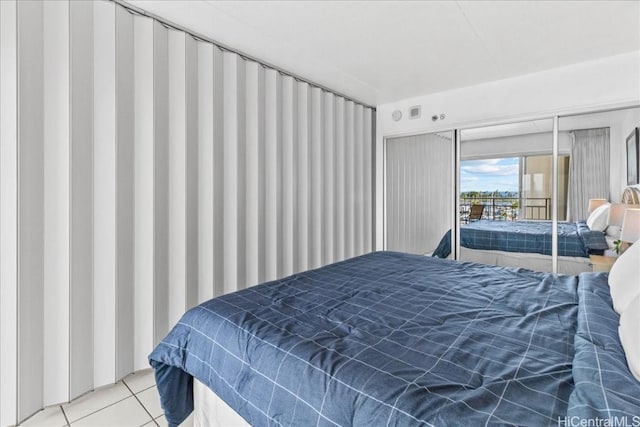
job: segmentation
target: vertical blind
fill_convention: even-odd
[[[0,238],[1,317],[0,332],[0,425],[16,424],[44,406],[67,401],[95,387],[112,383],[133,371],[148,367],[146,356],[188,307],[214,296],[364,253],[372,250],[372,109],[254,62],[107,1],[12,1],[0,1],[2,63],[0,67]]]
[[[443,235],[452,227],[454,201],[451,190],[453,186],[453,153],[454,147],[450,133],[445,135],[437,134],[429,134],[387,139],[386,144],[386,183],[387,249],[392,250],[420,254],[428,254],[434,251]]]

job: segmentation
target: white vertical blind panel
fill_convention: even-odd
[[[18,118],[18,181],[19,190],[18,201],[18,353],[18,420],[22,420],[40,409],[43,403],[42,389],[43,381],[43,244],[43,202],[44,198],[43,151],[43,16],[42,3],[20,1],[18,5]]]
[[[407,168],[396,168],[395,172],[397,173],[399,181],[396,185],[397,189],[397,195],[396,206],[399,206],[401,200],[403,200],[406,196],[405,192],[407,185],[405,178],[407,172]],[[401,212],[397,213],[398,219],[394,221],[390,221],[397,229],[397,233],[398,239],[402,239],[403,242],[406,236],[400,233],[405,229],[401,227],[407,222],[406,213],[410,206],[406,206]],[[389,244],[386,249],[393,248],[393,236],[388,234]],[[391,170],[388,174],[392,175]],[[388,214],[391,215],[388,208]],[[390,189],[387,193],[391,193]]]
[[[71,328],[70,345],[70,398],[74,398],[93,387],[93,328],[87,326],[93,324],[93,154],[93,2],[70,2],[70,46],[71,68],[70,86],[71,94],[71,216],[71,277],[70,294],[71,313],[70,324]]]
[[[428,222],[427,232],[432,243],[429,250],[435,249],[442,235],[449,229],[455,226],[455,204],[454,193],[450,190],[454,188],[453,171],[453,164],[451,160],[454,152],[455,144],[453,132],[449,132],[448,135],[439,136],[438,141],[436,157],[442,168],[442,180],[440,184],[436,184],[437,180],[431,180],[426,182],[428,190],[431,194],[436,193],[442,202],[436,205],[435,214],[438,219],[436,223],[432,224]],[[431,204],[428,209],[432,209]],[[431,151],[429,155],[431,159]]]
[[[223,140],[223,157],[224,161],[223,168],[223,215],[224,227],[223,231],[224,245],[224,293],[237,291],[238,277],[238,228],[240,224],[238,208],[238,147],[239,143],[238,128],[238,87],[241,81],[238,77],[240,59],[235,53],[223,52],[224,107]]]
[[[198,138],[198,271],[198,301],[202,302],[214,297],[214,259],[215,255],[214,247],[214,119],[214,46],[208,43],[199,42],[197,46],[198,50]]]
[[[446,231],[454,226],[453,222],[455,205],[454,196],[451,190],[453,187],[453,166],[451,161],[454,149],[453,134],[449,132],[449,135],[439,135],[433,144],[437,147],[435,150],[425,147],[427,151],[426,155],[433,164],[438,164],[440,169],[435,168],[431,171],[433,179],[423,181],[425,184],[425,193],[433,195],[442,202],[433,205],[431,197],[427,202],[427,208],[434,216],[437,220],[433,222],[429,221],[425,223],[425,232],[430,243],[427,251],[431,251],[436,248],[439,241]]]
[[[265,252],[267,247],[265,241],[266,237],[266,217],[265,213],[266,197],[265,166],[266,168],[265,152],[266,109],[270,108],[266,99],[266,86],[267,82],[265,69],[260,65],[260,90],[259,103],[260,107],[259,122],[259,127],[260,131],[259,135],[257,171],[258,180],[257,195],[257,208],[259,213],[258,224],[258,235],[256,240],[259,248],[258,271],[258,281],[247,281],[250,286],[264,281],[266,276],[266,261],[268,256]],[[247,196],[247,204],[250,200]],[[248,103],[250,98],[247,98]]]
[[[168,122],[169,118],[168,47],[168,30],[158,22],[154,21],[153,51],[154,129],[154,320],[154,344],[160,342],[170,328],[169,318],[169,201],[169,145]]]
[[[322,227],[324,232],[322,233],[323,243],[322,265],[329,264],[335,260],[334,241],[334,220],[335,186],[334,181],[336,170],[335,147],[334,109],[336,96],[331,93],[325,91],[322,95],[324,99],[323,106],[323,112],[324,122],[322,123],[323,129],[323,148],[322,153],[324,171],[323,202],[321,207],[323,214],[323,222]]]
[[[355,254],[355,199],[356,195],[355,190],[355,146],[354,142],[355,136],[355,111],[354,113],[355,106],[352,101],[346,101],[345,106],[345,126],[346,130],[345,135],[345,189],[346,193],[345,198],[345,232],[344,236],[345,240],[345,258],[352,258]]]
[[[134,300],[135,325],[134,330],[134,370],[148,368],[148,355],[153,348],[153,305],[154,283],[153,268],[154,246],[154,164],[153,166],[154,150],[153,106],[154,102],[153,33],[153,20],[135,15],[134,20],[134,115],[135,119],[134,176],[135,197],[134,220],[134,281],[135,285]]]
[[[169,235],[169,323],[172,325],[177,322],[184,312],[186,305],[186,199],[185,191],[186,185],[186,46],[186,36],[184,32],[170,30],[168,35],[169,119]]]
[[[284,77],[282,81],[282,240],[283,276],[291,275],[294,271],[297,255],[296,222],[295,209],[297,205],[296,171],[297,158],[296,145],[297,129],[297,97],[295,91],[296,86],[294,78]]]
[[[387,245],[385,249],[390,249],[397,246],[396,241],[403,241],[405,237],[400,235],[401,227],[405,220],[404,215],[406,208],[400,212],[392,211],[391,206],[397,206],[404,197],[405,182],[404,177],[407,169],[389,167],[389,158],[391,155],[387,148],[387,172],[389,177],[387,180],[387,197],[389,201],[387,204],[387,225],[388,229],[387,238]],[[393,192],[392,188],[397,188]],[[390,143],[388,139],[387,146]],[[397,218],[393,219],[395,214]]]
[[[406,210],[407,215],[405,223],[404,233],[406,241],[414,248],[416,245],[416,234],[421,231],[416,229],[416,225],[420,222],[418,218],[420,210],[418,205],[423,202],[422,198],[423,193],[418,191],[418,183],[422,181],[417,175],[419,166],[414,162],[409,162],[407,168],[411,178],[407,183],[406,189],[407,191],[407,200],[409,200],[409,209]],[[409,158],[411,159],[424,158],[418,144],[414,144],[412,147],[412,154]],[[418,248],[414,252],[419,253],[421,252]],[[417,197],[414,195],[420,195]]]
[[[384,188],[386,184],[386,143],[384,139],[381,144],[375,142],[373,147],[374,167],[374,211],[373,215],[374,223],[373,249],[378,250],[383,250],[387,248],[387,219],[385,198],[386,197]]]
[[[401,191],[403,195],[402,201],[404,208],[401,213],[400,230],[402,241],[406,243],[411,248],[413,244],[412,238],[414,234],[409,230],[413,230],[414,224],[413,220],[414,216],[415,202],[413,195],[415,191],[414,187],[415,183],[415,179],[413,177],[415,173],[413,163],[409,163],[404,165],[403,175],[404,183]],[[407,148],[407,158],[415,158],[416,154],[415,144]],[[414,248],[410,252],[417,252]]]
[[[335,195],[334,222],[335,226],[334,231],[335,257],[336,261],[342,260],[346,258],[345,251],[346,247],[345,242],[345,222],[346,218],[345,201],[345,187],[346,181],[345,172],[345,157],[346,153],[345,144],[345,100],[341,97],[336,97],[335,114],[335,177]]]
[[[145,17],[135,15],[114,2],[0,2],[2,61],[0,68],[0,136],[0,270],[1,342],[10,348],[0,354],[0,422],[14,425],[46,404],[60,403],[147,366],[147,355],[188,307],[211,297],[354,255],[366,248],[370,195],[365,195],[371,160],[364,141],[370,134],[370,110],[238,56]]]
[[[260,219],[265,217],[259,207],[260,184],[263,180],[259,175],[259,163],[263,160],[260,155],[260,145],[264,143],[264,75],[261,65],[255,62],[247,62],[246,67],[246,94],[247,98],[246,109],[246,177],[244,193],[246,194],[246,259],[245,263],[247,284],[257,284],[260,276],[260,261],[264,251],[259,242],[260,232]]]
[[[224,175],[225,171],[224,164],[225,159],[224,152],[225,137],[224,132],[225,111],[224,80],[224,54],[219,48],[213,47],[213,106],[214,110],[213,127],[214,132],[213,163],[213,206],[214,256],[213,260],[214,272],[214,296],[222,295],[225,291],[224,280],[225,251],[224,234],[225,225],[224,220]]]
[[[68,381],[69,373],[69,279],[70,254],[69,229],[70,225],[69,160],[69,4],[64,2],[43,2],[44,58],[44,161],[44,319],[44,336],[43,351],[48,356],[44,358],[43,396],[44,405],[49,405],[69,399]]]
[[[237,203],[237,211],[238,219],[236,232],[237,236],[237,250],[236,255],[237,273],[236,289],[242,289],[248,286],[246,275],[247,227],[246,220],[247,216],[246,207],[246,195],[243,190],[246,186],[247,169],[246,160],[246,115],[247,111],[246,82],[246,64],[248,62],[236,55],[237,65],[237,91],[236,95],[237,99],[236,107],[237,117],[237,141],[236,166],[237,168],[235,173],[237,182],[236,186],[238,193],[236,197]]]
[[[131,184],[135,182],[134,161],[135,114],[134,95],[134,40],[133,15],[123,8],[118,7],[116,12],[117,46],[116,44],[117,84],[117,156],[116,160],[117,174],[116,204],[117,248],[116,273],[117,284],[116,291],[117,295],[116,364],[116,378],[118,379],[133,371],[134,345],[134,301],[135,255],[134,236],[135,209],[134,188]]]
[[[298,239],[298,251],[299,255],[297,268],[295,268],[296,272],[307,270],[309,267],[309,232],[310,202],[309,159],[310,109],[309,84],[302,82],[297,82],[298,108],[298,138],[297,142],[298,154],[297,166],[298,170],[297,180],[298,218],[298,227],[297,231]]]
[[[18,86],[17,65],[17,1],[0,1],[0,87],[0,284],[0,340],[4,349],[0,354],[0,426],[17,424],[17,340],[18,262],[16,249],[18,244],[17,236],[18,224],[18,189],[17,90]]]
[[[411,173],[408,170],[409,166],[399,170],[393,170],[398,174],[399,183],[395,185],[398,187],[397,193],[397,204],[404,200],[407,196],[406,191],[410,181],[405,178]],[[398,239],[405,241],[406,237],[403,233],[405,229],[403,226],[408,220],[406,214],[410,207],[407,203],[402,211],[398,213],[398,220],[392,222],[397,227]],[[389,239],[390,245],[393,239],[390,234]],[[388,174],[392,175],[391,170]],[[395,247],[393,246],[388,246],[388,248]]]
[[[113,382],[115,377],[116,309],[116,167],[116,31],[115,20],[116,8],[114,3],[104,2],[96,2],[94,6],[94,109],[93,113],[94,163],[94,238],[93,242],[94,264],[93,278],[94,286],[94,367],[94,384],[99,387]]]
[[[198,128],[199,124],[198,117],[198,43],[193,37],[186,35],[185,81],[186,89],[186,130],[185,165],[186,171],[184,191],[186,195],[186,216],[185,220],[186,234],[185,250],[186,264],[186,310],[198,304],[198,236],[199,232],[198,221],[198,189],[199,185],[198,174]]]
[[[354,138],[353,142],[354,148],[354,198],[354,236],[354,247],[355,255],[360,255],[363,253],[364,229],[364,161],[364,131],[363,127],[364,123],[364,109],[362,105],[356,104],[354,111]]]
[[[374,234],[373,225],[373,214],[374,210],[373,201],[373,188],[372,184],[374,179],[372,172],[373,156],[372,158],[373,148],[372,115],[372,110],[367,107],[364,111],[364,119],[363,130],[364,134],[363,141],[363,179],[364,185],[363,192],[364,208],[362,220],[363,222],[363,252],[367,253],[373,250],[372,238]]]
[[[420,244],[418,235],[424,235],[425,231],[425,217],[420,217],[419,212],[428,212],[428,204],[433,204],[433,201],[422,198],[419,198],[415,200],[415,213],[412,219],[413,223],[413,230],[418,231],[415,233],[411,233],[410,236],[413,240],[412,244],[417,247]],[[419,179],[414,180],[415,190],[415,194],[425,194],[426,189],[425,186],[425,180]],[[426,158],[427,148],[423,145],[416,146],[416,158]],[[414,171],[414,176],[419,173],[420,165],[413,165]]]
[[[264,234],[261,243],[265,256],[266,269],[261,277],[261,281],[273,280],[279,277],[282,271],[281,261],[282,257],[282,247],[281,194],[281,172],[282,122],[281,79],[279,73],[274,70],[267,70],[266,74],[265,143],[263,157],[264,161],[261,170],[264,174],[262,193],[264,202],[263,210],[265,219]]]
[[[323,208],[322,204],[323,200],[323,125],[322,127],[323,120],[322,89],[315,87],[311,91],[311,114],[310,169],[310,263],[309,268],[316,268],[322,265],[322,251],[323,235],[322,224]]]

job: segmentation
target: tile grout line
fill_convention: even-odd
[[[124,380],[122,382],[125,386],[132,394],[133,396],[143,408],[145,411],[150,417],[153,423],[157,426],[159,426],[160,425],[156,422],[154,417],[144,405],[137,396],[126,383]],[[148,424],[147,422],[145,425]]]
[[[71,424],[64,410],[63,405],[59,405],[59,407],[65,419],[67,427],[70,427]]]
[[[122,402],[127,399],[131,397],[132,396],[128,396],[126,397],[121,399],[117,401],[100,408],[75,420],[74,421],[69,423],[69,425],[78,421],[82,420],[99,412],[105,409],[115,405]],[[100,391],[93,390],[92,392],[94,393],[98,393]],[[66,419],[66,415],[65,413],[65,417]]]
[[[137,394],[139,394],[152,388],[156,387],[156,385],[154,384],[145,388],[141,389],[134,393],[134,395]]]

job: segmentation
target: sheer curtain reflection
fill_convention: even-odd
[[[586,219],[588,215],[587,209],[590,198],[604,198],[609,199],[610,155],[610,128],[595,129],[572,131],[572,143],[569,176],[568,220],[575,220]]]

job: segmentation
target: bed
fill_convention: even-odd
[[[551,271],[551,221],[502,221],[480,220],[461,227],[461,244],[459,258],[463,260],[501,266],[522,267],[540,271]],[[579,221],[572,223],[558,222],[558,273],[572,275],[591,270],[589,255],[613,254],[613,248],[616,238],[598,230],[590,230],[585,221]],[[640,184],[624,188],[621,198],[621,203],[636,205],[640,203]],[[451,253],[451,234],[449,230],[443,237],[432,255],[445,258]]]
[[[481,220],[460,227],[461,259],[478,262],[504,266],[521,266],[540,271],[548,271],[551,265],[552,243],[552,221],[503,221]],[[589,270],[589,254],[601,255],[609,248],[605,233],[601,231],[590,230],[585,221],[558,222],[558,257],[559,273],[574,274]],[[451,233],[449,230],[442,238],[432,256],[447,258],[451,252]]]
[[[559,419],[640,415],[640,384],[629,372],[617,334],[618,316],[611,307],[605,273],[585,273],[578,276],[566,276],[391,252],[376,252],[215,298],[189,310],[150,356],[168,425],[177,426],[192,412],[196,394],[196,424],[214,426],[220,415],[201,409],[212,406],[210,389],[238,415],[236,425],[394,425],[458,425],[462,419],[466,425],[558,425]]]

